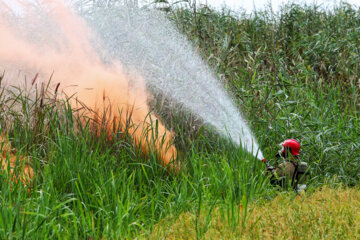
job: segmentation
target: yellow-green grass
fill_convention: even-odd
[[[336,189],[325,187],[310,194],[304,194],[296,195],[292,193],[282,193],[272,200],[267,202],[260,202],[251,204],[248,209],[248,215],[244,223],[244,218],[240,217],[240,223],[234,227],[229,224],[229,220],[225,211],[220,208],[214,210],[207,231],[202,235],[201,239],[360,239],[360,192],[358,188],[342,188]],[[188,213],[181,214],[176,220],[170,221],[167,219],[161,222],[153,231],[152,238],[157,239],[195,239],[199,237],[198,231],[196,229],[196,214]],[[206,214],[200,214],[198,221],[201,224],[205,224]],[[239,216],[244,216],[244,209],[240,205],[239,210]]]

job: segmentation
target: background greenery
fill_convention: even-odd
[[[313,175],[317,177],[316,182],[323,182],[330,178],[335,177],[346,184],[355,185],[359,183],[360,139],[359,116],[360,71],[360,11],[345,3],[329,11],[322,10],[317,6],[300,6],[295,4],[284,6],[277,15],[268,11],[255,13],[251,16],[234,14],[226,9],[219,13],[208,8],[197,9],[197,12],[186,10],[179,10],[172,16],[178,27],[197,46],[199,51],[220,76],[224,84],[249,120],[266,157],[270,158],[279,148],[277,144],[288,138],[294,138],[300,141],[302,148],[301,155],[303,160],[310,162],[313,169]]]
[[[31,99],[25,89],[1,89],[0,104],[0,125],[15,149],[14,154],[19,157],[24,154],[32,164],[36,175],[31,186],[25,187],[20,182],[8,185],[9,172],[1,171],[0,194],[0,239],[32,238],[37,239],[85,239],[157,238],[163,235],[157,224],[162,218],[169,222],[185,212],[191,212],[191,226],[197,239],[205,236],[212,224],[214,211],[217,220],[220,212],[220,221],[232,231],[236,232],[239,226],[244,226],[251,214],[248,210],[249,203],[261,204],[279,194],[269,184],[263,173],[264,167],[261,162],[225,140],[216,137],[199,128],[196,133],[188,134],[184,125],[175,128],[182,157],[182,170],[177,174],[163,168],[158,162],[154,153],[145,158],[137,147],[132,146],[131,136],[117,133],[111,141],[103,135],[98,136],[91,131],[91,124],[81,127],[67,101],[61,103],[45,95],[47,87],[43,85],[43,90],[30,90],[36,97]],[[302,142],[301,158],[309,163],[311,170],[310,190],[324,184],[341,184],[352,186],[359,185],[360,167],[359,41],[360,11],[344,4],[327,13],[315,6],[303,7],[296,5],[285,6],[277,15],[268,11],[255,13],[251,16],[235,14],[225,8],[221,13],[208,8],[174,9],[167,14],[181,32],[185,34],[211,66],[248,120],[267,158],[275,162],[272,157],[279,149],[278,144],[287,138],[294,138]]]

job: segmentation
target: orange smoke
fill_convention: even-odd
[[[4,170],[8,172],[9,175],[11,180],[10,185],[12,181],[16,183],[20,181],[23,184],[29,186],[33,177],[33,169],[29,166],[26,163],[27,159],[23,156],[17,157],[14,153],[14,149],[12,149],[10,144],[7,140],[4,135],[0,135],[0,157],[1,167],[0,171]],[[20,169],[15,169],[18,167]]]
[[[92,110],[87,112],[85,116],[101,118],[105,117],[105,123],[114,121],[118,124],[124,124],[127,120],[125,115],[119,116],[119,111],[132,112],[131,119],[133,126],[128,129],[129,133],[133,136],[135,143],[140,143],[144,152],[148,153],[152,150],[156,150],[160,155],[163,165],[167,165],[176,157],[177,151],[172,144],[173,133],[168,131],[165,136],[166,129],[162,124],[158,125],[156,134],[157,138],[153,138],[152,134],[143,134],[147,127],[152,125],[148,116],[149,110],[147,104],[147,94],[144,79],[126,74],[118,60],[105,64],[93,46],[96,37],[87,26],[84,20],[59,0],[41,0],[42,7],[46,9],[45,23],[40,14],[34,10],[31,4],[15,0],[23,9],[21,16],[14,17],[12,11],[3,3],[0,7],[0,68],[3,67],[6,72],[6,79],[12,85],[20,84],[26,75],[39,73],[38,79],[45,81],[54,72],[51,82],[60,83],[60,91],[68,96],[75,95],[77,99]],[[109,105],[113,110],[105,114]],[[76,101],[71,103],[76,107]],[[156,119],[153,115],[150,119]],[[150,149],[153,145],[155,149]],[[110,126],[107,131],[111,130]]]

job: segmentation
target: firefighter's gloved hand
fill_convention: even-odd
[[[268,171],[274,171],[276,168],[272,166],[270,166],[266,169],[268,169]]]
[[[267,174],[268,173],[272,173],[271,174],[275,172],[276,168],[272,166],[268,166],[266,169]]]

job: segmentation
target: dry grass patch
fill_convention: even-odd
[[[250,206],[248,212],[248,217],[244,220],[244,211],[241,205],[238,209],[239,223],[234,227],[230,222],[226,210],[218,208],[212,214],[207,231],[200,236],[203,239],[360,239],[360,193],[359,189],[353,188],[344,188],[334,189],[325,187],[311,194],[297,195],[290,193],[279,194],[276,198],[268,202],[259,203],[255,203]],[[167,220],[160,223],[153,232],[152,238],[157,239],[195,239],[199,237],[199,231],[196,231],[196,217],[194,214],[186,213],[174,221]],[[206,214],[200,214],[198,221],[203,229],[204,227]]]

